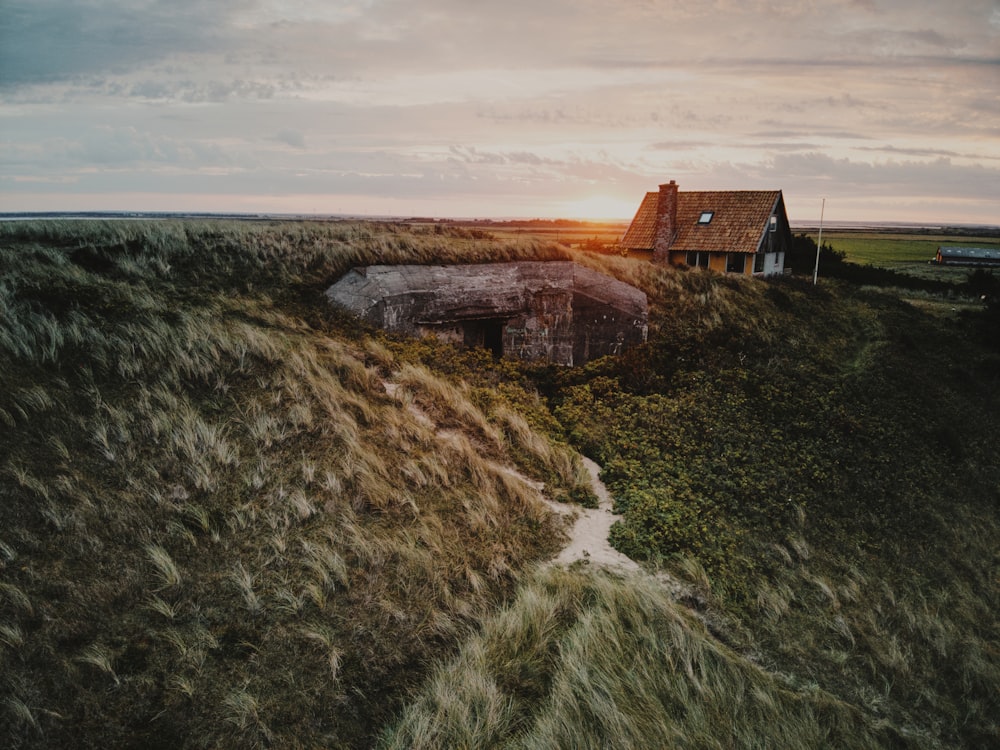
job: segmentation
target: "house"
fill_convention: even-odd
[[[668,184],[660,185],[659,191],[647,193],[620,244],[622,249],[631,255],[647,256],[656,261],[694,268],[706,268],[725,273],[767,276],[783,273],[785,254],[791,244],[791,234],[781,191],[680,191],[672,179]]]
[[[1000,248],[969,247],[951,246],[939,246],[935,259],[936,263],[944,265],[983,266],[994,267],[1000,267]]]
[[[380,265],[354,268],[327,290],[327,298],[371,324],[399,333],[431,336],[460,345],[490,349],[495,355],[546,361],[563,365],[578,365],[605,355],[617,354],[647,340],[648,304],[644,291],[570,261],[523,261],[502,263],[447,265]]]

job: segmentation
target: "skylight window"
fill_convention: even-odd
[[[714,211],[703,211],[700,215],[698,222],[698,224],[709,224],[714,216]]]

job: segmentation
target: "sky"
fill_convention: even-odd
[[[681,190],[782,189],[791,222],[887,221],[1000,225],[1000,0],[123,0],[0,0],[0,211],[114,210],[303,213],[452,217],[631,218],[645,193],[674,178]]]

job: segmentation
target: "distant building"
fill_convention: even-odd
[[[1000,247],[987,248],[977,247],[943,246],[939,246],[935,258],[935,262],[943,265],[988,266],[995,267],[1000,266]]]
[[[523,261],[519,262],[438,266],[412,265],[359,267],[350,271],[326,291],[329,299],[374,325],[405,334],[430,335],[459,345],[485,347],[497,355],[576,366],[605,355],[617,354],[646,340],[648,320],[647,296],[640,289],[569,261]]]
[[[676,182],[672,180],[667,184],[661,185],[658,192],[647,193],[620,244],[631,255],[647,255],[656,261],[695,268],[707,268],[723,273],[769,276],[783,273],[785,254],[791,244],[791,234],[781,191],[679,191]]]

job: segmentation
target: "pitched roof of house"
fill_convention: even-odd
[[[781,190],[767,191],[692,191],[678,192],[677,201],[676,238],[670,247],[670,251],[749,252],[756,252],[772,215],[781,197]],[[659,192],[649,192],[645,196],[621,243],[626,249],[654,249]],[[713,212],[709,223],[698,223],[703,212]]]
[[[630,249],[652,249],[655,243],[655,238],[659,192],[647,192],[637,212],[620,243],[622,247]]]

